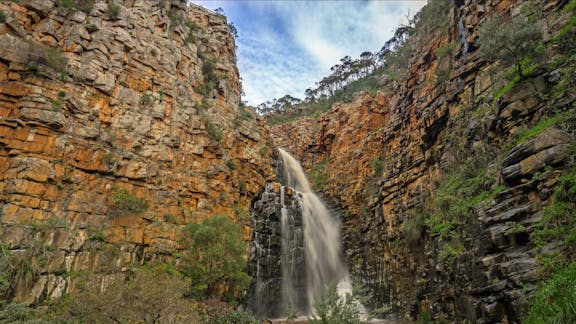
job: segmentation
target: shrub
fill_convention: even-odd
[[[5,11],[0,10],[0,24],[5,22],[7,17],[6,18],[6,14],[3,12]]]
[[[209,136],[216,141],[219,142],[223,139],[223,133],[217,125],[208,120],[205,121],[206,129],[206,130]]]
[[[148,208],[148,202],[143,198],[132,195],[128,190],[120,188],[115,188],[113,194],[113,204],[119,211],[135,213],[145,212]]]
[[[87,13],[91,11],[94,5],[95,0],[58,0],[57,3],[58,3],[66,8],[79,10]]]
[[[242,311],[230,311],[221,315],[215,320],[214,324],[228,324],[232,323],[237,324],[259,324],[260,322],[250,313]]]
[[[353,294],[348,293],[343,297],[338,294],[337,287],[334,283],[326,291],[322,299],[314,304],[314,315],[308,318],[311,324],[354,324],[360,323],[360,314],[354,292]]]
[[[530,311],[525,320],[526,324],[547,323],[576,323],[576,261],[558,271],[540,286],[535,296],[533,297]]]
[[[543,38],[542,32],[537,25],[520,16],[512,17],[507,23],[501,15],[496,15],[487,19],[479,28],[479,36],[478,40],[479,48],[478,54],[487,60],[492,61],[499,61],[508,66],[514,65],[519,76],[524,78],[523,63],[526,57],[533,58],[537,53],[537,48],[540,42]]]
[[[58,49],[34,43],[28,43],[27,60],[27,67],[34,70],[38,69],[39,66],[45,66],[51,69],[55,72],[62,74],[66,74],[67,73],[66,69],[68,61],[67,59]]]
[[[87,285],[79,292],[61,300],[49,310],[52,319],[68,323],[76,323],[80,318],[82,322],[91,323],[198,323],[199,319],[192,302],[183,297],[186,285],[181,275],[173,271],[171,267],[166,267],[161,266],[146,266],[135,269],[126,279],[112,284],[104,292],[100,292],[100,285]]]
[[[116,4],[112,3],[108,3],[107,10],[107,15],[110,19],[115,20],[119,18],[120,12],[120,6]]]
[[[250,277],[245,273],[246,263],[244,256],[246,252],[246,245],[242,238],[242,228],[240,224],[236,224],[225,215],[216,215],[197,224],[189,224],[184,228],[183,235],[187,246],[186,259],[187,263],[185,267],[184,274],[192,279],[189,295],[195,298],[207,298],[218,297],[226,299],[233,299],[240,296],[250,281]]]

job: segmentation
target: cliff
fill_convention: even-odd
[[[181,0],[163,1],[124,0],[111,3],[98,1],[20,0],[0,2],[0,9],[7,19],[0,26],[0,233],[3,251],[30,261],[8,292],[8,299],[18,303],[37,304],[72,291],[77,283],[73,274],[90,273],[104,285],[123,270],[155,260],[178,263],[181,229],[185,225],[220,213],[241,221],[253,197],[264,187],[265,181],[272,173],[270,165],[270,140],[262,120],[240,102],[241,86],[236,65],[234,38],[230,34],[226,18]]]
[[[575,94],[567,89],[574,89],[574,11],[566,8],[567,1],[553,1],[468,0],[451,2],[445,30],[437,29],[412,39],[420,44],[411,54],[409,68],[401,82],[388,81],[376,94],[358,93],[350,103],[338,103],[317,119],[311,118],[272,127],[275,143],[296,155],[308,169],[310,177],[329,202],[339,208],[344,224],[344,243],[351,269],[357,280],[372,288],[375,307],[384,307],[394,316],[409,318],[455,319],[481,323],[518,322],[525,316],[529,299],[541,279],[562,261],[561,255],[571,256],[570,243],[563,243],[566,236],[549,222],[551,210],[561,199],[562,186],[573,186],[574,162]],[[479,58],[476,41],[480,24],[497,13],[506,18],[521,15],[530,17],[544,33],[543,60],[530,71],[525,79],[514,79],[502,65]],[[565,219],[558,221],[571,231],[574,223]],[[552,233],[544,234],[542,229],[552,229]]]

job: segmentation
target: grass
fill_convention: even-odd
[[[532,304],[529,312],[524,322],[528,324],[551,323],[549,324],[562,323],[576,323],[576,262],[573,262],[555,273],[541,285],[532,300]]]
[[[330,160],[326,159],[314,165],[311,169],[308,175],[309,179],[313,186],[316,191],[322,191],[327,183],[327,168]]]
[[[519,134],[518,135],[518,140],[516,141],[516,145],[519,145],[523,143],[527,140],[532,138],[538,135],[550,127],[554,125],[563,120],[567,119],[568,115],[564,113],[565,114],[559,114],[552,116],[548,118],[541,119],[535,126]]]

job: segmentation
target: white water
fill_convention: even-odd
[[[299,162],[284,150],[278,149],[283,160],[285,184],[293,188],[302,196],[302,213],[304,233],[304,242],[307,285],[308,309],[312,310],[315,303],[319,301],[330,285],[338,283],[338,294],[343,298],[348,294],[352,294],[352,286],[347,269],[342,259],[340,233],[341,226],[339,220],[334,217],[323,202],[313,191]],[[290,279],[285,279],[283,291],[286,303],[293,303],[294,296],[292,295]],[[282,208],[282,240],[283,246],[290,238],[284,238],[285,231],[284,226],[288,224],[286,218],[288,213]],[[282,262],[282,273],[289,276],[292,271],[291,262]],[[366,314],[364,307],[358,302],[358,307],[361,314]]]

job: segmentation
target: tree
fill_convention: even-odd
[[[526,58],[534,58],[537,53],[537,47],[542,39],[542,33],[537,25],[520,16],[513,17],[507,23],[501,15],[496,15],[489,18],[480,26],[478,42],[479,46],[478,55],[489,61],[501,61],[505,66],[515,65],[519,77],[523,78],[522,64]]]
[[[75,323],[79,321],[89,323],[154,323],[199,322],[199,317],[194,308],[194,303],[189,299],[183,297],[186,289],[186,284],[181,275],[171,268],[166,269],[161,265],[152,267],[146,266],[134,270],[129,277],[108,287],[103,293],[100,289],[100,285],[84,285],[82,290],[77,293],[64,297],[55,305],[49,309],[46,316],[55,322]]]
[[[244,258],[246,251],[246,245],[241,236],[242,226],[235,223],[224,215],[217,215],[198,224],[190,224],[185,227],[184,234],[188,246],[185,260],[189,262],[183,273],[192,279],[190,295],[196,298],[224,297],[231,298],[238,297],[249,284],[250,278],[245,272],[246,262]]]
[[[314,304],[314,316],[309,318],[310,323],[315,324],[356,324],[361,323],[361,316],[358,304],[359,295],[357,291],[350,293],[346,293],[346,296],[340,296],[338,293],[337,285],[331,284],[326,291],[322,299]]]

